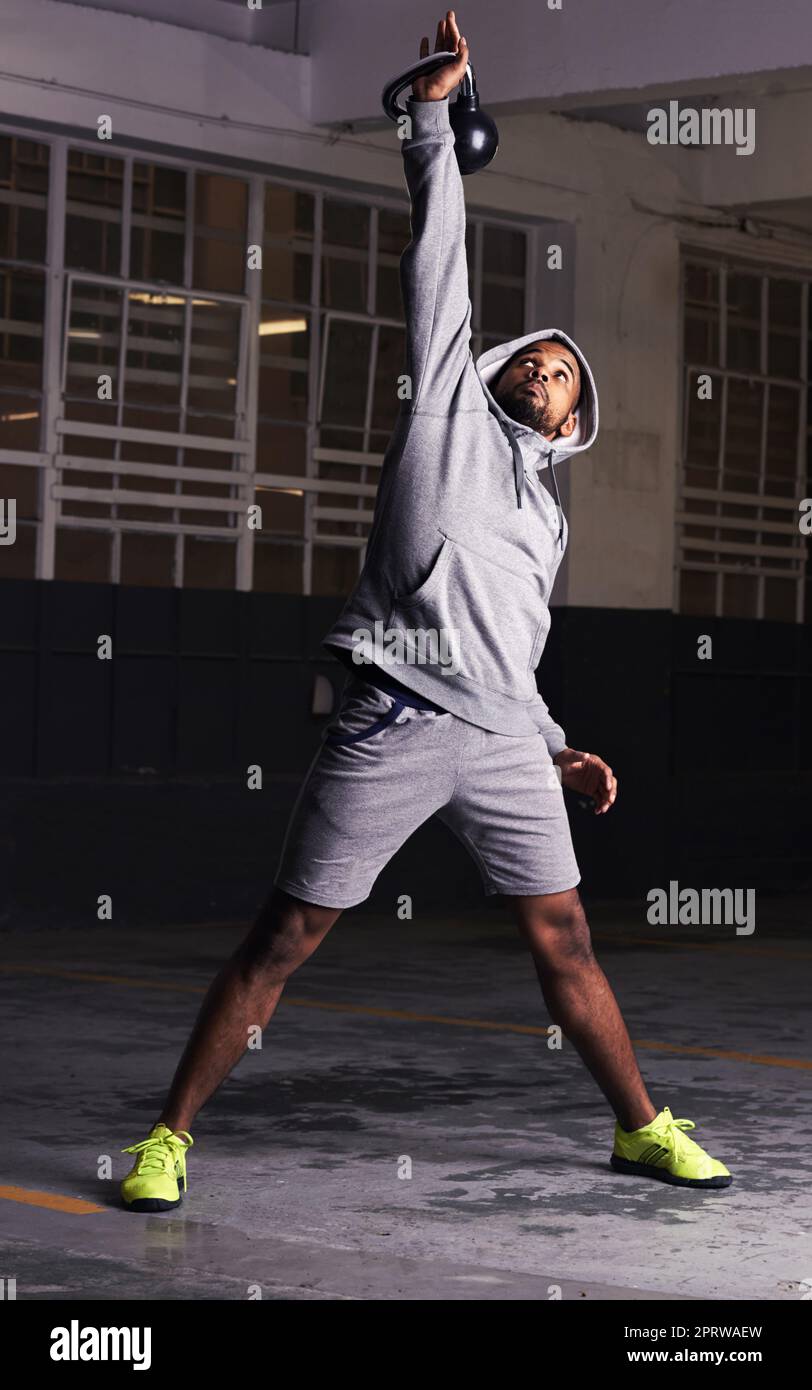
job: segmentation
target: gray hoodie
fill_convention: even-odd
[[[405,174],[411,198],[411,240],[400,263],[407,336],[406,371],[412,394],[403,402],[384,457],[363,572],[323,645],[360,664],[372,660],[409,688],[470,723],[510,736],[541,731],[552,756],[567,744],[536,687],[535,674],[550,626],[549,595],[566,545],[567,528],[558,497],[554,466],[593,443],[598,425],[597,393],[589,365],[569,336],[554,329],[538,330],[491,349],[474,361],[470,349],[470,306],[465,245],[465,205],[446,100],[421,102],[407,101],[413,132],[403,143]],[[532,428],[513,421],[493,400],[489,387],[500,368],[522,345],[554,337],[574,351],[580,364],[582,386],[573,436],[548,442]],[[549,465],[556,501],[536,474]]]

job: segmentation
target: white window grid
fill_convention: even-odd
[[[682,571],[706,572],[715,576],[714,616],[725,616],[722,583],[723,575],[749,576],[757,580],[756,618],[764,618],[765,579],[774,578],[795,583],[795,622],[803,623],[808,549],[799,529],[799,501],[806,495],[808,427],[807,420],[809,314],[811,273],[767,262],[720,255],[682,247],[680,306],[682,322],[685,304],[685,266],[704,267],[719,276],[719,362],[690,362],[682,351],[682,425],[676,514],[675,583],[674,608],[679,609],[679,582]],[[716,473],[720,481],[724,467],[730,380],[753,382],[763,386],[758,492],[687,486],[689,406],[698,374],[709,375],[715,391],[721,387],[721,410]],[[727,365],[727,276],[738,273],[759,277],[761,284],[759,371],[735,370]],[[789,497],[765,491],[770,387],[797,390],[799,407],[796,452],[795,496]],[[772,377],[768,370],[769,319],[769,280],[794,280],[800,284],[799,378]],[[752,529],[756,537],[751,544],[710,535],[706,538],[684,535],[684,527],[707,528],[709,532]],[[725,504],[752,509],[752,516],[724,515]],[[691,500],[712,504],[712,512],[690,510]],[[785,511],[787,520],[766,520],[764,511]],[[769,543],[779,534],[793,538],[793,545]],[[787,568],[770,565],[771,558],[792,562]]]
[[[53,579],[57,528],[107,532],[112,538],[110,582],[119,583],[121,538],[124,533],[171,534],[177,539],[173,584],[183,586],[182,536],[208,536],[236,542],[236,589],[251,589],[255,539],[302,548],[302,594],[312,592],[313,550],[320,544],[357,550],[361,569],[384,450],[368,448],[375,363],[379,333],[385,328],[404,328],[403,322],[373,313],[378,262],[377,221],[383,207],[408,215],[406,199],[294,178],[179,157],[146,147],[136,150],[0,123],[0,133],[50,147],[40,449],[0,449],[0,463],[30,466],[38,470],[40,503],[37,523],[36,578]],[[233,439],[181,431],[141,430],[122,424],[130,295],[146,293],[179,300],[185,320],[181,396],[185,402],[189,375],[189,309],[194,297],[240,308],[240,342]],[[310,298],[304,303],[263,299],[261,273],[247,273],[245,294],[227,294],[192,284],[195,173],[225,173],[248,182],[247,244],[263,245],[264,199],[266,184],[312,194],[315,201]],[[306,316],[309,328],[306,474],[256,470],[260,321],[269,308]],[[116,423],[94,424],[65,417],[64,400],[70,306],[85,284],[106,287],[122,294],[121,333],[115,367]],[[72,148],[123,162],[120,274],[104,275],[64,266],[65,210],[81,212],[83,207],[67,200],[68,151]],[[160,166],[187,174],[184,285],[142,280],[129,276],[131,226],[146,219],[132,209],[132,170],[136,162]],[[370,327],[373,336],[366,407],[358,429],[365,436],[362,450],[327,448],[319,443],[327,342],[334,323],[354,317]],[[371,215],[367,270],[367,313],[356,315],[321,308],[322,202],[327,198],[367,207]],[[524,292],[525,320],[532,300],[533,232],[525,220],[469,214],[469,264],[474,356],[486,343],[479,324],[483,277],[482,246],[485,225],[516,229],[528,238]],[[245,511],[262,489],[303,492],[306,513],[302,538],[258,533],[244,524]],[[179,452],[177,465],[119,458],[122,444],[174,446]],[[64,448],[65,438],[105,438],[113,443],[112,460]],[[66,514],[63,503],[72,501],[110,504],[109,518]],[[223,468],[194,468],[180,462],[183,449],[211,451]],[[130,490],[126,475],[171,480],[175,492]],[[181,493],[181,484],[191,480],[229,486],[229,497]],[[119,518],[116,508],[129,504],[155,507],[155,521]],[[357,482],[324,478],[324,464],[348,464],[357,468]],[[77,486],[71,475],[77,471],[106,475],[109,486]],[[212,511],[211,525],[183,521],[185,510]],[[41,264],[0,258],[5,267],[43,271]],[[11,192],[3,200],[40,205],[36,196]],[[95,205],[92,216],[118,220],[118,211]],[[331,522],[353,523],[354,535],[329,531]],[[322,503],[324,493],[347,498],[347,506]],[[265,423],[291,424],[263,413]],[[393,424],[397,407],[393,383]]]

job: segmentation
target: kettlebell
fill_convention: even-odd
[[[495,122],[480,106],[474,71],[469,62],[456,100],[449,105],[449,120],[455,136],[455,152],[460,173],[465,175],[477,172],[487,166],[495,156],[498,148],[498,132]],[[382,92],[382,102],[385,113],[395,122],[406,112],[397,99],[402,91],[417,78],[429,75],[448,63],[457,61],[457,54],[449,52],[438,52],[420,60],[399,76],[387,83]]]

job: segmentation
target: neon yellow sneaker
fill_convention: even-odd
[[[186,1150],[195,1143],[187,1131],[172,1132],[163,1122],[153,1127],[148,1138],[120,1151],[137,1155],[135,1164],[119,1186],[124,1207],[137,1212],[157,1212],[171,1209],[180,1205],[182,1198],[180,1182],[186,1192]]]
[[[615,1127],[614,1149],[610,1159],[611,1167],[618,1172],[646,1176],[674,1185],[704,1188],[720,1188],[729,1186],[733,1179],[727,1168],[708,1154],[683,1131],[696,1127],[691,1120],[673,1118],[669,1108],[665,1107],[649,1124],[631,1132],[624,1131],[617,1123]]]

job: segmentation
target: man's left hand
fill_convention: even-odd
[[[617,780],[611,768],[598,755],[567,748],[553,757],[553,761],[561,770],[563,786],[591,797],[596,801],[595,814],[600,814],[610,809],[616,798],[617,792]]]

